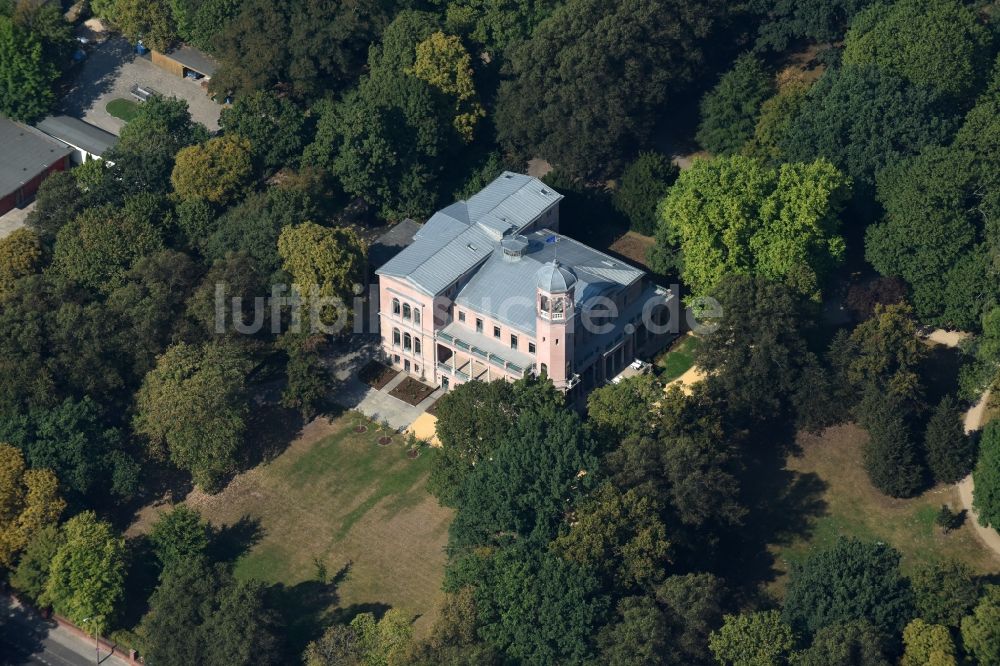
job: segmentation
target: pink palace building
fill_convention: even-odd
[[[547,376],[574,400],[611,379],[638,358],[652,356],[676,335],[669,332],[672,292],[654,284],[643,271],[559,234],[561,195],[537,179],[524,175],[506,172],[469,200],[456,202],[434,214],[415,235],[412,243],[376,271],[379,278],[379,324],[384,356],[395,367],[429,383],[448,389],[470,380],[518,379],[526,373]]]

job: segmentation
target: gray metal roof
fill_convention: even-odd
[[[407,280],[411,285],[427,294],[436,295],[461,278],[471,269],[489,257],[507,232],[520,230],[533,221],[547,209],[560,201],[562,196],[535,178],[510,172],[505,172],[485,188],[465,201],[456,202],[434,214],[415,236],[412,244],[378,269],[377,273]]]
[[[461,289],[455,299],[456,303],[483,313],[508,325],[531,335],[535,334],[535,303],[538,271],[554,261],[572,268],[577,280],[572,286],[577,312],[589,309],[598,297],[612,294],[643,276],[643,271],[567,237],[543,229],[528,235],[528,246],[519,260],[511,261],[497,249]],[[553,236],[557,237],[555,243],[545,242]]]
[[[396,224],[372,244],[369,250],[369,262],[376,268],[382,265],[412,243],[421,226],[420,224],[411,219],[407,218]]]
[[[114,135],[79,119],[63,115],[58,116],[51,116],[38,123],[35,127],[48,135],[72,146],[82,149],[91,154],[101,156],[117,143],[118,138]]]
[[[557,261],[544,264],[537,272],[536,275],[536,284],[537,288],[550,294],[568,292],[577,280],[575,273],[570,269],[562,265]]]
[[[25,183],[31,180],[57,162],[69,155],[72,151],[67,145],[48,136],[37,129],[16,123],[0,115],[0,196],[5,196],[18,189]]]
[[[218,63],[211,57],[199,50],[186,45],[183,45],[165,55],[184,66],[210,78],[215,72],[218,67]]]

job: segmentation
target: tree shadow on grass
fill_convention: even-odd
[[[752,447],[747,457],[742,486],[744,503],[748,512],[743,525],[723,538],[724,551],[721,566],[727,569],[722,573],[741,587],[744,594],[753,596],[760,585],[772,582],[778,577],[775,557],[768,546],[783,546],[811,535],[817,519],[827,513],[827,503],[822,497],[828,486],[816,473],[802,473],[786,468],[786,456],[795,451],[795,446],[788,439],[788,446],[781,446],[780,442],[760,443]]]
[[[232,562],[249,551],[262,539],[264,532],[260,524],[259,519],[244,515],[240,520],[230,525],[225,525],[214,530],[208,549],[208,556],[211,561],[217,561]]]
[[[268,604],[282,617],[287,650],[289,659],[298,659],[309,643],[319,638],[327,627],[336,622],[342,621],[341,612],[337,607],[340,599],[336,590],[349,574],[351,564],[349,563],[327,580],[308,580],[292,585],[277,583],[268,588]]]
[[[298,410],[286,408],[276,404],[265,403],[254,405],[247,423],[247,435],[241,463],[242,469],[248,469],[273,459],[282,453],[299,435],[306,422]]]
[[[149,608],[148,599],[157,586],[162,567],[147,536],[142,535],[129,540],[128,545],[129,559],[126,572],[125,596],[120,607],[119,625],[130,629],[137,626]]]
[[[929,405],[934,406],[947,395],[958,393],[959,387],[959,371],[962,364],[963,356],[959,349],[937,345],[930,348],[928,356],[921,366],[920,371],[926,391],[925,399]]]

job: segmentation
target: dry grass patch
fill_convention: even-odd
[[[816,474],[826,486],[820,497],[827,507],[820,516],[811,520],[809,537],[793,539],[788,545],[772,547],[781,576],[772,584],[773,591],[780,594],[784,589],[785,574],[792,563],[801,561],[810,553],[831,545],[841,535],[884,541],[902,552],[904,572],[924,563],[945,558],[963,561],[980,573],[1000,572],[1000,560],[980,542],[968,520],[961,528],[944,535],[934,522],[941,504],[948,504],[954,511],[962,507],[955,485],[937,486],[917,497],[909,499],[895,499],[884,496],[872,486],[862,465],[862,448],[867,440],[866,432],[856,425],[843,425],[828,429],[819,436],[800,435],[801,454],[788,459],[786,468],[800,474]]]
[[[633,263],[648,269],[647,260],[648,251],[656,243],[653,237],[640,234],[634,231],[628,231],[613,242],[608,249],[612,252],[627,259]]]
[[[248,518],[259,523],[259,539],[237,562],[237,575],[276,584],[291,615],[308,615],[293,641],[301,644],[338,615],[349,616],[359,611],[397,608],[417,618],[416,631],[421,634],[431,624],[438,604],[445,562],[445,548],[452,512],[439,506],[424,488],[435,453],[429,450],[415,460],[408,459],[402,445],[378,446],[378,428],[357,434],[355,427],[366,421],[354,412],[331,421],[320,419],[307,426],[299,439],[274,460],[237,477],[224,491],[212,497],[196,491],[186,500],[216,526],[233,526]],[[325,586],[317,581],[319,570],[326,569],[328,579],[339,573],[334,584]]]

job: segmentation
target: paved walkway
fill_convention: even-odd
[[[957,484],[960,497],[977,534],[984,543],[1000,556],[1000,533],[993,527],[983,527],[978,520],[978,515],[973,505],[974,484],[971,474]],[[983,425],[983,421],[990,398],[990,391],[986,391],[978,403],[969,410],[965,417],[965,431],[970,433],[980,429]]]
[[[15,208],[0,216],[0,238],[4,238],[17,229],[24,227],[26,216],[35,208],[35,203],[33,200],[30,204],[22,209]]]
[[[222,106],[211,100],[199,83],[179,77],[156,66],[148,59],[136,55],[131,45],[121,36],[113,36],[103,43],[92,47],[70,91],[62,101],[61,106],[64,112],[117,135],[125,123],[106,111],[107,103],[115,99],[133,100],[130,91],[133,84],[149,87],[166,97],[176,97],[187,101],[191,117],[213,131],[219,128],[218,121]]]
[[[331,396],[334,402],[347,409],[354,409],[380,422],[387,419],[391,427],[401,432],[406,430],[445,392],[440,387],[415,407],[388,394],[408,376],[401,371],[382,390],[376,390],[358,379],[359,372],[370,360],[377,357],[379,339],[374,336],[357,335],[350,338],[332,351],[326,361],[337,383],[332,389]]]
[[[0,604],[2,611],[0,622],[0,664],[51,666],[84,666],[97,663],[97,654],[93,640],[81,637],[52,621],[45,620],[25,608],[11,597],[3,594]],[[100,663],[106,666],[127,666],[128,660],[108,653],[103,647],[100,653]]]

